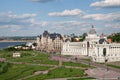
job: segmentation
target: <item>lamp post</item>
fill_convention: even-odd
[[[105,61],[107,72],[108,70],[108,66],[107,65],[108,59],[105,59]]]
[[[60,52],[59,61],[59,65],[61,68],[62,64],[62,56]]]

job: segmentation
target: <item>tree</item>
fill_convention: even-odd
[[[87,35],[87,33],[83,33],[82,36],[81,42],[82,41],[84,41]]]
[[[114,33],[114,36],[113,34],[108,36],[107,38],[109,38],[113,41],[111,42],[115,42],[120,43],[120,32],[118,33]]]
[[[33,46],[37,46],[37,43],[33,43]]]

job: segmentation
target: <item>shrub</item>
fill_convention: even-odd
[[[7,72],[9,67],[10,67],[10,64],[9,63],[1,62],[0,63],[0,74]]]
[[[4,49],[6,51],[14,51],[18,50],[13,47],[9,47]]]

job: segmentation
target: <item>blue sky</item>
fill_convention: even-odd
[[[80,35],[85,32],[88,32],[91,27],[91,25],[94,25],[95,28],[98,34],[99,34],[103,33],[107,35],[116,32],[120,32],[120,0],[0,0],[0,36],[36,36],[42,34],[44,30],[47,30],[52,33],[55,32],[63,34],[68,34],[75,33],[76,35]]]

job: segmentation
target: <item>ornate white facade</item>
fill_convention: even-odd
[[[95,50],[95,54],[92,55],[92,60],[96,62],[105,62],[106,59],[108,61],[106,62],[111,62],[120,61],[120,44],[116,44],[112,43],[113,44],[96,44]],[[105,56],[104,54],[104,48],[106,51],[105,50],[106,54]]]
[[[78,56],[83,55],[87,55],[87,50],[86,46],[87,48],[86,43],[78,42],[64,42],[63,44],[63,48],[61,54],[66,55],[77,55]]]
[[[105,61],[109,62],[120,61],[120,44],[116,43],[109,43],[107,42],[107,38],[103,36],[103,33],[101,36],[97,36],[96,32],[93,26],[92,27],[89,32],[87,37],[86,37],[85,41],[81,42],[65,42],[63,43],[63,47],[61,53],[63,55],[68,55],[79,56],[83,56],[81,55],[86,56],[90,56],[94,62],[105,62]]]

